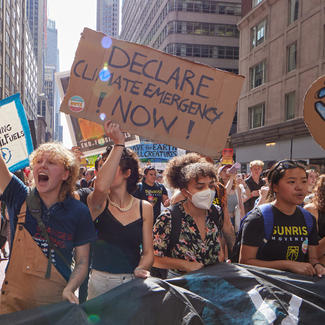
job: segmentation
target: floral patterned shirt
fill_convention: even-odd
[[[205,265],[210,265],[218,262],[218,254],[220,249],[220,245],[218,239],[219,231],[214,221],[208,215],[206,218],[206,236],[204,240],[202,240],[199,230],[193,218],[185,212],[183,205],[184,201],[179,204],[180,209],[183,214],[181,225],[181,229],[178,242],[173,248],[171,252],[171,257],[192,261],[199,262]],[[157,256],[162,257],[166,256],[168,244],[170,240],[171,226],[171,214],[169,210],[165,210],[156,220],[153,231],[154,241],[154,254]]]

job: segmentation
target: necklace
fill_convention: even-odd
[[[127,211],[131,209],[129,208],[131,208],[133,204],[134,198],[135,197],[131,196],[131,199],[128,205],[124,208],[123,208],[118,204],[110,199],[109,195],[108,197],[109,201],[110,204],[118,209],[122,212],[126,212]]]

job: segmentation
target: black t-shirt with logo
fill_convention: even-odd
[[[153,186],[151,186],[144,182],[138,184],[138,188],[134,194],[135,197],[140,199],[149,201],[153,206],[154,218],[154,222],[159,215],[160,215],[161,211],[162,196],[164,195],[168,195],[167,191],[164,185],[155,182]]]
[[[304,262],[308,261],[307,255],[308,249],[308,245],[318,245],[317,231],[315,218],[313,216],[313,225],[312,230],[309,235],[303,214],[298,207],[293,215],[286,215],[273,206],[274,221],[273,230],[271,237],[265,245],[264,241],[265,239],[264,222],[263,217],[259,209],[254,209],[247,217],[243,227],[242,244],[250,246],[259,247],[257,255],[258,259],[270,261],[275,260],[288,260],[300,262]]]
[[[257,190],[258,190],[263,186],[265,185],[265,181],[260,178],[258,185],[253,179],[251,175],[250,177],[245,180],[245,182],[247,186],[251,192]],[[245,202],[244,203],[245,214],[252,210],[254,208],[255,202],[258,197],[257,195],[256,197],[252,197]]]

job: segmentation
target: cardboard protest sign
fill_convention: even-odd
[[[29,165],[29,155],[33,150],[33,146],[28,123],[22,103],[21,103],[19,93],[0,101],[0,152],[7,166],[12,173]]]
[[[105,150],[106,146],[113,143],[104,133],[104,129],[102,125],[85,119],[74,117],[70,115],[66,115],[70,134],[72,139],[73,146],[79,147],[84,156],[97,155],[101,153]],[[63,99],[66,92],[69,84],[70,74],[69,72],[61,72],[56,74],[56,81],[58,86],[61,99]],[[126,146],[131,146],[140,143],[139,137],[135,135],[132,135],[125,131],[125,138]]]
[[[98,123],[102,123],[107,119],[119,122],[123,130],[139,135],[158,143],[164,143],[213,156],[223,149],[229,132],[244,79],[243,77],[170,55],[145,46],[110,38],[102,33],[85,28],[82,34],[71,70],[69,87],[61,106],[61,111],[78,118],[83,118]]]
[[[313,83],[306,93],[304,101],[304,119],[305,123],[316,142],[325,150],[325,75],[324,75]]]

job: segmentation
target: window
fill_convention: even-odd
[[[258,24],[251,29],[251,46],[252,48],[257,46],[263,42],[265,42],[264,41],[266,37],[266,20],[264,20]]]
[[[287,72],[289,72],[295,69],[296,69],[297,57],[297,43],[294,43],[289,46],[288,45],[287,52]]]
[[[255,88],[265,83],[266,77],[265,79],[266,71],[266,65],[265,61],[263,61],[251,68],[250,69],[250,89],[251,89]]]
[[[260,3],[264,0],[252,0],[252,8],[256,7],[259,3]]]
[[[299,4],[299,0],[289,0],[288,20],[288,23],[289,25],[298,19]]]
[[[285,120],[289,120],[294,118],[295,116],[295,92],[290,92],[285,95]]]
[[[265,107],[265,103],[262,103],[248,108],[249,117],[248,115],[249,121],[249,128],[251,129],[263,126],[264,124]]]

